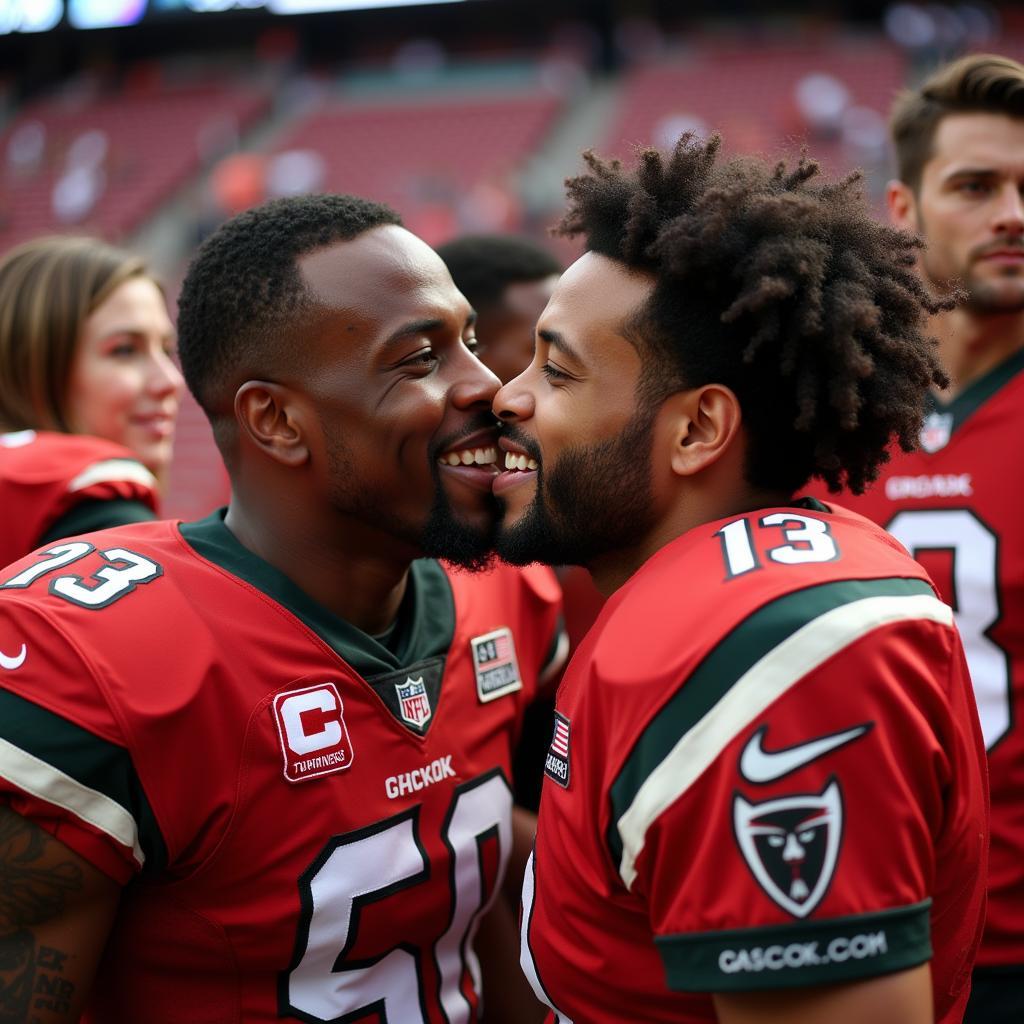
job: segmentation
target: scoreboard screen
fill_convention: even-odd
[[[236,10],[261,10],[270,15],[292,15],[460,3],[466,0],[0,0],[0,36],[15,33],[40,33],[59,28],[88,30],[116,28],[167,19],[181,20],[192,16]]]

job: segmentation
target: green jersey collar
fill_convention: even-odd
[[[335,615],[306,594],[286,575],[243,546],[224,524],[226,509],[222,508],[202,520],[181,524],[182,536],[198,554],[255,587],[289,611],[315,632],[342,658],[365,678],[394,671],[429,658],[446,654],[453,640],[455,620],[454,598],[449,580],[438,561],[422,558],[411,564],[406,595],[408,623],[397,638],[397,651],[390,650],[375,638]]]

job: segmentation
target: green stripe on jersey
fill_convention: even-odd
[[[717,643],[687,679],[681,683],[642,732],[610,789],[611,819],[606,839],[612,858],[628,888],[635,878],[635,860],[642,848],[648,827],[670,804],[676,801],[739,733],[781,695],[823,661],[881,625],[905,619],[929,619],[949,624],[953,613],[935,597],[931,587],[923,579],[889,578],[874,580],[848,580],[814,586],[784,595],[754,612]]]
[[[930,899],[910,906],[831,919],[811,920],[775,926],[654,937],[665,966],[668,987],[676,991],[724,993],[811,986],[844,982],[904,970],[927,962],[932,956],[930,937]]]
[[[8,691],[0,692],[0,774],[23,790],[67,810],[133,850],[136,859],[148,872],[161,870],[167,863],[166,845],[127,749],[109,742],[30,701]]]

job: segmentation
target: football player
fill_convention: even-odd
[[[7,1019],[185,1022],[331,1021],[476,1022],[481,1014],[474,931],[501,880],[510,844],[509,756],[521,712],[558,647],[558,589],[550,570],[499,568],[479,576],[440,563],[439,555],[468,568],[486,565],[493,531],[496,433],[489,407],[499,382],[475,357],[472,314],[438,256],[383,206],[351,196],[280,199],[228,221],[201,246],[182,287],[179,321],[182,366],[191,389],[209,417],[232,480],[232,504],[200,522],[142,524],[57,543],[4,570],[0,590],[0,960],[11,965],[1,997]]]
[[[940,68],[918,88],[899,97],[890,121],[900,177],[887,190],[891,221],[924,237],[917,268],[930,288],[940,294],[957,284],[966,301],[933,317],[928,329],[938,337],[940,358],[952,383],[947,391],[931,394],[917,452],[896,454],[862,498],[838,499],[889,529],[928,570],[944,600],[953,607],[966,652],[988,755],[991,802],[991,840],[987,918],[966,1018],[971,1024],[1017,1024],[1024,1019],[1024,831],[1021,794],[1024,790],[1024,634],[1024,538],[1017,521],[1019,440],[1024,442],[1024,150],[1024,65],[995,55],[975,55]]]
[[[870,219],[855,180],[818,183],[814,163],[771,168],[754,161],[717,162],[718,143],[683,137],[670,157],[646,150],[633,173],[589,155],[590,172],[569,182],[570,206],[561,230],[585,237],[587,253],[564,274],[539,322],[534,362],[495,397],[506,467],[494,483],[505,512],[498,550],[509,561],[583,564],[609,599],[561,680],[533,857],[523,890],[523,968],[558,1023],[783,1024],[952,1024],[960,1019],[982,924],[987,837],[984,753],[962,648],[951,616],[922,569],[890,535],[860,516],[798,495],[811,476],[859,490],[872,478],[892,437],[908,445],[916,438],[928,386],[944,379],[924,330],[924,310],[937,308],[912,270],[913,238]]]
[[[158,498],[158,482],[164,478],[171,458],[175,423],[183,380],[173,358],[174,334],[163,294],[140,258],[92,238],[56,237],[33,240],[11,250],[0,262],[0,509],[0,565],[8,564],[38,546],[81,532],[153,518]]]

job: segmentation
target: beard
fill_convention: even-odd
[[[1008,240],[974,249],[961,266],[952,266],[953,261],[925,250],[921,258],[921,268],[933,288],[941,294],[949,294],[953,285],[959,285],[966,295],[965,306],[971,312],[982,315],[992,315],[1013,313],[1024,311],[1024,274],[1013,268],[1008,268],[998,276],[980,275],[974,271],[975,260],[993,249],[1020,249],[1020,243]],[[922,230],[927,238],[927,227],[922,222]]]
[[[657,408],[638,409],[618,436],[589,447],[578,446],[567,449],[549,469],[537,469],[535,497],[518,522],[498,530],[496,546],[499,557],[515,566],[538,562],[554,565],[588,565],[607,552],[634,546],[654,525],[651,477],[652,437]],[[526,448],[532,448],[528,440],[509,431],[507,435]],[[540,462],[538,451],[531,450],[529,454]]]
[[[434,487],[434,499],[425,522],[417,524],[393,513],[389,500],[377,496],[370,488],[355,483],[354,463],[348,448],[341,439],[330,434],[326,448],[331,484],[330,499],[334,508],[344,515],[354,517],[376,530],[409,545],[421,557],[442,559],[462,568],[478,571],[488,568],[494,559],[494,547],[499,512],[496,500],[491,496],[486,498],[490,511],[485,528],[480,528],[459,519],[446,493],[436,459],[444,446],[439,444],[429,455],[431,477]]]

